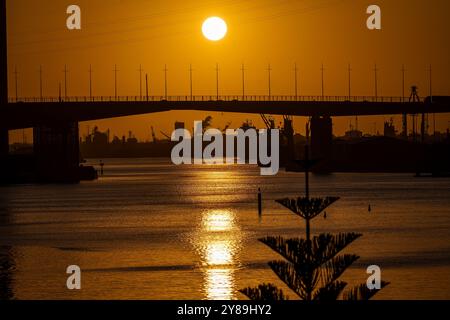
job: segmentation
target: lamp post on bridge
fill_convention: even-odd
[[[405,66],[406,65],[402,64],[402,70],[401,68],[402,76],[402,102],[406,101],[405,100],[405,73],[406,71]]]
[[[42,103],[43,99],[43,76],[42,78],[43,72],[42,66],[41,64],[38,71],[39,75],[39,80],[40,96],[40,100]]]
[[[165,92],[164,97],[165,95],[165,100],[167,100],[168,96],[168,92],[167,77],[167,73],[168,71],[166,63],[164,66],[163,72],[164,70],[164,88]]]
[[[429,68],[429,89],[430,103],[434,102],[433,101],[432,83],[432,66],[430,63]],[[436,135],[436,117],[434,112],[433,114],[433,136],[435,139]]]
[[[119,70],[117,69],[117,65],[115,65],[114,68],[113,73],[114,71],[114,85],[115,99],[117,102],[118,96],[117,79],[117,75]]]
[[[348,66],[348,70],[347,68],[348,74],[348,99],[350,103],[351,101],[351,79],[352,81],[351,74],[352,70],[351,65],[349,62]],[[358,130],[358,117],[356,114],[355,119],[355,128],[357,132]]]
[[[141,64],[140,63],[139,68],[137,71],[139,72],[139,92],[140,100],[142,100],[142,72],[144,71]]]
[[[348,65],[348,70],[347,68],[348,74],[348,98],[350,102],[351,100],[351,73],[352,71],[350,63]]]
[[[92,90],[92,75],[93,71],[92,69],[92,65],[90,65],[89,68],[89,90],[90,100],[93,101]]]
[[[378,99],[378,74],[379,68],[378,70],[377,65],[375,62],[374,71],[374,83],[375,89],[374,87],[375,91],[375,100],[377,103]]]
[[[219,65],[220,64],[216,63],[216,90],[217,100],[219,100]]]
[[[267,70],[268,72],[268,95],[270,101],[271,99],[271,73],[272,69],[270,64],[269,62]]]
[[[241,67],[242,81],[242,99],[244,102],[245,98],[245,66],[243,63]]]
[[[189,67],[189,71],[190,87],[190,98],[192,102],[193,100],[193,73],[192,64],[190,64]]]
[[[15,82],[15,99],[17,103],[18,101],[18,72],[17,67],[16,65],[14,70]]]
[[[321,69],[321,91],[322,101],[324,101],[324,66],[322,62]]]
[[[67,79],[67,75],[69,71],[66,64],[65,66],[64,64],[64,71],[63,69],[64,77],[64,92],[65,100],[67,100],[68,94],[68,88]]]
[[[402,115],[402,133],[403,139],[407,140],[408,138],[408,116],[406,113]],[[405,75],[406,71],[405,66],[406,65],[402,64],[402,70],[401,68],[402,76],[402,103],[406,102],[405,101]]]
[[[148,79],[148,75],[147,72],[145,76],[146,86],[146,100],[148,103],[149,99],[149,94]]]
[[[294,78],[295,94],[295,99],[297,102],[298,98],[298,72],[297,63],[295,63],[294,66]]]

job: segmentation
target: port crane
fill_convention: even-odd
[[[171,140],[171,137],[162,131],[159,132],[169,140]]]
[[[275,129],[275,122],[273,118],[269,116],[268,118],[265,114],[260,114],[261,117],[267,128],[268,129]]]

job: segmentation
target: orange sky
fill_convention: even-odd
[[[69,70],[68,95],[84,96],[89,94],[89,63],[94,67],[94,95],[114,95],[113,65],[118,65],[118,95],[139,95],[139,74],[137,70],[141,64],[150,77],[150,95],[164,95],[164,63],[168,66],[169,95],[189,95],[189,63],[194,67],[194,95],[215,95],[215,63],[220,65],[220,93],[233,95],[241,93],[241,62],[246,64],[246,90],[248,94],[259,95],[267,94],[267,64],[272,64],[272,95],[289,95],[294,93],[294,62],[299,66],[299,90],[302,95],[319,95],[321,91],[320,66],[323,61],[325,68],[325,95],[347,95],[347,63],[352,65],[352,94],[357,95],[374,95],[374,62],[379,66],[379,96],[401,96],[401,65],[406,65],[406,85],[418,84],[421,97],[428,95],[428,64],[433,65],[433,95],[450,95],[450,53],[447,23],[450,5],[447,0],[416,0],[376,1],[382,10],[382,31],[369,31],[366,27],[366,9],[372,2],[357,0],[224,0],[220,1],[204,0],[195,1],[177,0],[154,1],[148,0],[90,0],[56,1],[8,0],[9,95],[13,98],[15,94],[13,67],[18,67],[19,96],[39,96],[39,65],[42,64],[44,72],[44,96],[58,96],[58,82],[64,81],[63,66],[67,63]],[[112,133],[121,136],[131,130],[141,139],[150,139],[150,125],[170,134],[175,120],[190,122],[204,118],[207,114],[199,112],[172,112],[168,113],[107,120],[79,124],[82,134],[86,133],[87,126],[99,125],[101,129],[111,128]],[[228,23],[229,33],[224,40],[217,42],[207,41],[200,32],[202,23],[208,16],[220,16]],[[213,114],[213,126],[222,127],[231,120],[236,128],[247,118],[262,126],[258,115],[217,114]],[[82,11],[82,31],[69,31],[66,27],[66,7],[71,4],[78,4]],[[378,122],[377,129],[382,132],[383,117],[367,117],[360,120],[361,128],[368,132],[374,133],[374,122]],[[342,134],[349,126],[350,118],[334,119],[334,134]],[[438,117],[437,129],[442,130],[449,126],[450,115]],[[305,119],[299,118],[296,122],[296,130],[303,132]]]

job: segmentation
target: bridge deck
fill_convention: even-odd
[[[402,102],[402,98],[388,97],[351,97],[318,97],[309,100],[305,97],[258,97],[254,96],[241,98],[237,96],[221,97],[192,97],[181,96],[177,97],[152,97],[141,99],[134,97],[122,97],[115,101],[107,97],[88,99],[90,98],[70,98],[65,101],[53,98],[46,98],[40,102],[36,99],[20,99],[23,101],[11,102],[4,106],[0,106],[0,126],[9,129],[15,129],[35,126],[41,124],[68,121],[86,121],[118,117],[179,110],[193,110],[213,112],[222,112],[306,116],[318,116],[323,115],[334,116],[353,116],[414,114],[427,113],[450,113],[450,99],[446,97],[433,97],[433,102],[428,98],[426,102],[416,103]]]
[[[333,102],[408,102],[408,98],[404,98],[396,96],[381,96],[379,97],[371,96],[310,96],[266,95],[228,95],[224,96],[220,95],[194,95],[192,96],[182,95],[176,96],[116,96],[97,96],[51,97],[29,97],[14,99],[16,98],[9,98],[9,103],[22,102],[26,103],[45,102],[59,103],[62,99],[66,102],[158,102],[162,101],[179,102],[193,102],[216,101],[240,101],[245,102],[254,101],[258,102],[267,101],[279,101],[302,102],[320,101]]]

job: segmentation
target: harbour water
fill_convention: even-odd
[[[304,195],[304,174],[279,172],[275,177],[261,177],[256,166],[174,166],[164,159],[105,159],[105,175],[98,180],[77,185],[25,185],[0,187],[0,299],[246,299],[237,290],[264,282],[273,282],[286,290],[291,298],[295,298],[267,266],[268,261],[281,258],[256,240],[267,235],[304,236],[304,221],[274,202],[278,198]],[[312,233],[360,232],[364,235],[345,251],[362,256],[343,276],[350,286],[365,282],[368,276],[366,268],[374,264],[381,267],[383,279],[392,283],[377,295],[375,299],[450,299],[450,179],[418,179],[409,174],[350,174],[338,173],[331,175],[312,175],[311,180],[311,196],[340,196],[340,200],[327,210],[327,218],[319,217],[312,222]],[[82,269],[82,290],[72,292],[66,288],[66,267],[77,264]],[[258,218],[257,194],[258,187],[263,191],[263,216]],[[100,160],[90,160],[91,164],[98,165]]]

